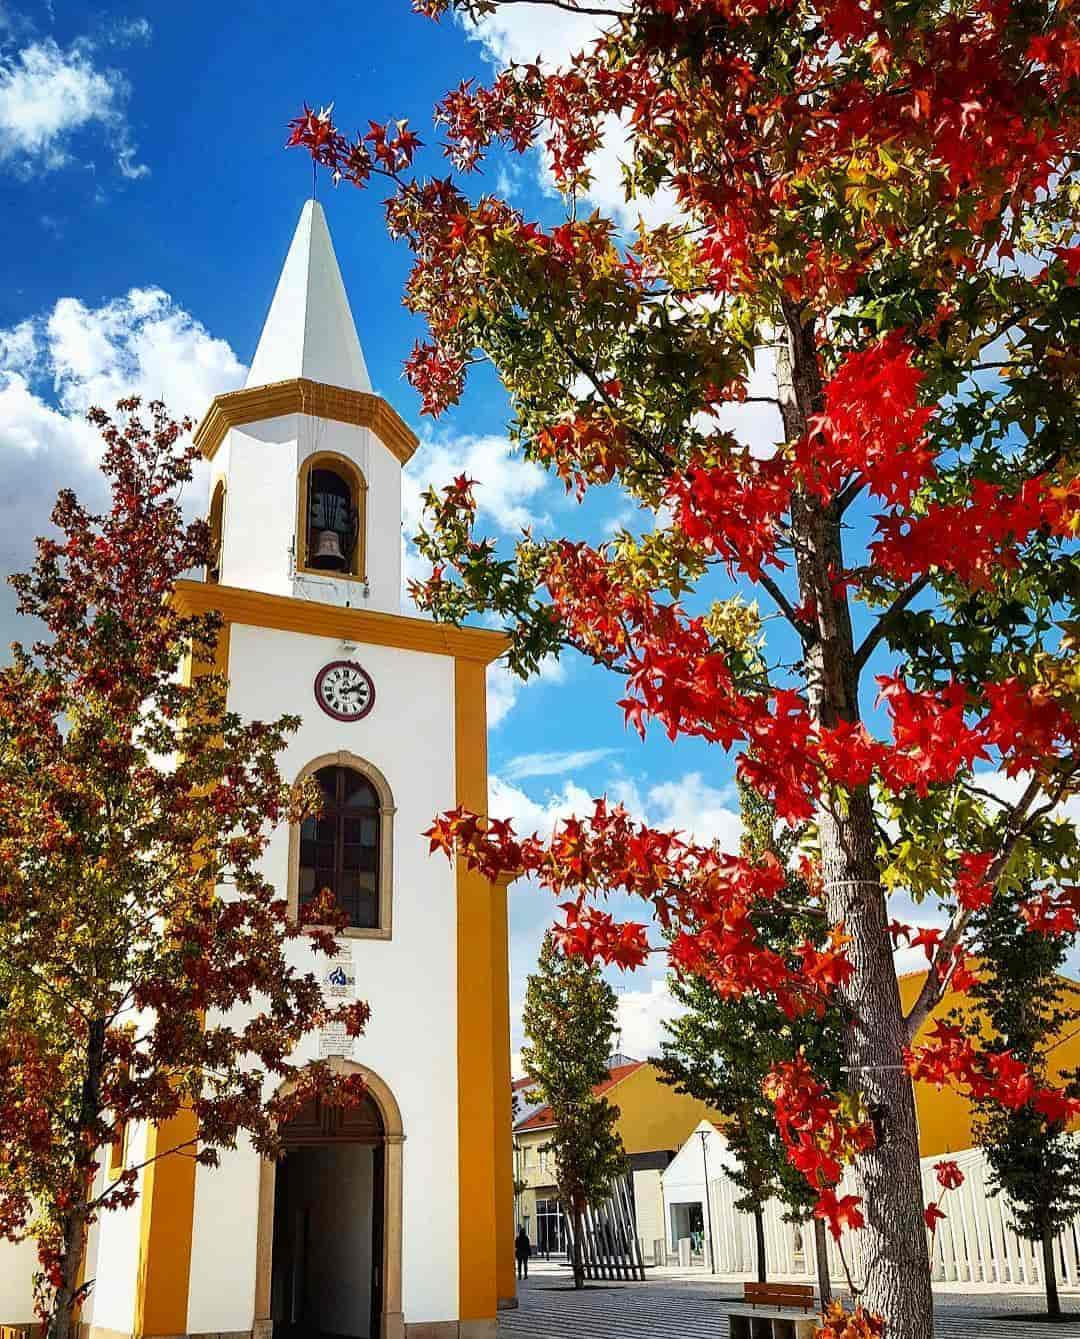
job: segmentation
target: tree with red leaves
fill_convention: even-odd
[[[947,988],[966,983],[965,941],[972,910],[1022,882],[1033,891],[1022,912],[1034,933],[1075,934],[1079,861],[1075,827],[1056,816],[1077,783],[1080,706],[1075,624],[1080,316],[1080,41],[1075,8],[1056,0],[549,0],[555,7],[596,17],[597,40],[562,66],[519,65],[449,92],[435,113],[456,177],[419,176],[417,136],[393,123],[348,141],[326,112],[299,115],[291,136],[342,182],[389,178],[388,226],[414,253],[405,302],[430,325],[406,369],[432,415],[457,402],[473,364],[492,363],[511,397],[515,443],[578,495],[615,485],[638,507],[641,524],[603,544],[525,536],[510,555],[475,533],[476,485],[465,477],[429,498],[420,546],[433,565],[415,597],[439,619],[497,615],[511,634],[510,665],[526,676],[545,655],[571,648],[620,677],[626,721],[737,751],[737,772],[790,823],[812,823],[811,882],[830,933],[789,963],[760,940],[756,917],[783,890],[783,871],[637,824],[602,801],[542,841],[457,810],[435,822],[432,844],[491,873],[520,868],[560,896],[562,945],[589,958],[636,967],[650,950],[645,922],[618,924],[601,903],[610,889],[637,895],[670,934],[670,962],[728,993],[763,992],[794,1013],[836,998],[845,1013],[846,1093],[831,1092],[799,1061],[779,1067],[768,1083],[791,1155],[819,1191],[817,1211],[835,1234],[862,1233],[861,1329],[913,1339],[932,1333],[932,1308],[911,1074],[933,1076],[1005,1102],[1062,1100],[1015,1064],[939,1027],[917,1048],[912,1042]],[[544,227],[472,177],[493,153],[540,153],[568,205],[564,221]],[[579,212],[595,152],[614,138],[629,199],[668,201],[670,220],[621,236],[612,220]],[[776,410],[775,440],[750,448],[725,427],[733,408],[756,398]],[[929,962],[925,987],[904,1017],[892,951],[913,938]],[[942,908],[944,927],[916,933],[887,908],[897,891]],[[421,12],[478,20],[513,0],[416,0]],[[853,1163],[857,1194],[836,1194],[844,1164]],[[759,396],[750,374],[773,375],[773,393]]]
[[[146,422],[135,399],[121,404],[117,421],[91,410],[104,442],[103,469],[113,492],[110,511],[93,515],[64,490],[51,516],[59,535],[39,540],[33,569],[12,578],[20,613],[41,620],[43,638],[28,649],[17,643],[0,681],[0,1236],[38,1241],[37,1303],[51,1339],[69,1339],[93,1279],[83,1273],[88,1228],[102,1212],[133,1204],[148,1161],[182,1155],[210,1167],[243,1130],[267,1157],[277,1152],[276,1125],[315,1091],[347,1104],[361,1094],[320,1064],[297,1072],[287,1057],[320,1020],[334,1016],[355,1036],[367,1020],[366,1004],[326,1010],[318,980],[293,968],[285,950],[290,939],[307,933],[322,952],[335,951],[331,930],[305,931],[288,920],[286,903],[258,872],[271,827],[301,817],[310,797],[283,784],[275,761],[298,721],[246,722],[226,708],[226,681],[214,669],[219,618],[181,614],[169,600],[176,579],[210,559],[210,531],[204,522],[185,523],[178,500],[199,452],[157,403]],[[127,1133],[153,1123],[160,1136],[145,1152],[125,1156]],[[287,1098],[273,1095],[287,1077],[298,1082]],[[330,909],[319,905],[318,924],[333,925]]]

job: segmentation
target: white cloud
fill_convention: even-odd
[[[540,682],[559,685],[566,680],[566,669],[560,660],[549,656],[541,662],[538,673],[526,683],[500,662],[489,666],[487,681],[487,715],[489,727],[494,727],[501,723],[515,706],[526,686]]]
[[[555,752],[538,752],[515,756],[503,769],[504,775],[511,780],[519,780],[540,776],[562,775],[594,764],[609,757],[619,751],[611,747]]]
[[[433,438],[423,442],[403,474],[403,520],[407,535],[412,536],[419,527],[422,517],[422,494],[430,485],[440,489],[462,474],[478,481],[476,495],[479,516],[492,522],[503,533],[513,533],[529,526],[547,523],[551,519],[538,505],[550,481],[541,466],[522,457],[505,437],[490,435]]]
[[[685,1010],[672,996],[664,979],[655,979],[643,990],[623,990],[617,996],[617,1012],[619,1032],[617,1050],[637,1059],[647,1059],[659,1053],[660,1043],[665,1035],[662,1024]]]
[[[611,801],[623,804],[633,818],[658,827],[677,830],[700,842],[719,841],[724,850],[737,852],[742,827],[736,806],[732,807],[730,790],[711,787],[698,772],[686,773],[682,777],[643,788],[628,778],[614,777],[601,789],[586,788],[573,778],[563,781],[561,788],[548,792],[543,799],[536,799],[514,783],[508,767],[505,775],[492,775],[490,784],[489,809],[494,816],[513,819],[519,834],[550,833],[557,822],[572,815],[585,816],[591,812],[596,796],[606,793]]]
[[[147,175],[148,169],[137,161],[125,111],[129,91],[126,79],[116,71],[96,64],[94,43],[83,38],[64,48],[51,38],[37,39],[8,55],[0,55],[0,164],[8,164],[23,174],[60,169],[72,162],[71,137],[95,125],[104,135],[122,175],[132,179]]]
[[[768,458],[774,455],[777,445],[786,438],[778,405],[764,403],[726,404],[715,417],[709,419],[705,425],[707,432],[717,425],[732,432],[739,442],[759,458]],[[747,395],[754,397],[777,397],[775,352],[769,347],[757,350],[753,367],[747,382]]]
[[[559,65],[588,46],[611,20],[549,8],[510,5],[468,27],[495,65],[539,63],[550,66]],[[593,175],[588,194],[590,200],[626,228],[634,226],[640,215],[650,228],[672,220],[677,214],[674,195],[665,189],[653,197],[626,202],[621,167],[628,154],[628,129],[613,116],[606,119],[601,150],[590,157],[589,167]],[[538,150],[536,157],[541,186],[549,191],[554,189],[549,162]]]
[[[440,489],[462,474],[476,480],[479,528],[491,527],[507,536],[529,527],[550,524],[550,517],[543,507],[544,494],[550,482],[542,467],[517,455],[505,436],[464,436],[435,437],[423,442],[402,475],[403,565],[403,606],[413,613],[418,612],[407,594],[410,580],[424,581],[430,574],[430,564],[418,554],[411,541],[423,522],[422,494],[430,487]],[[500,663],[489,667],[487,682],[488,725],[493,727],[505,720],[527,685]],[[566,677],[564,667],[551,657],[543,663],[535,681],[560,682]]]
[[[33,536],[42,532],[58,488],[71,486],[91,507],[101,504],[105,495],[98,469],[100,438],[84,419],[91,404],[111,408],[119,397],[133,394],[163,399],[174,416],[201,416],[215,395],[241,384],[245,370],[225,341],[217,339],[159,288],[137,289],[94,309],[73,298],[62,298],[45,317],[26,320],[0,333],[0,465],[5,485],[0,505],[0,567],[7,571],[24,566],[31,557]],[[192,505],[201,506],[202,498],[192,497]]]
[[[540,58],[548,64],[563,61],[586,47],[599,31],[597,16],[575,15],[567,11],[550,8],[523,6],[506,6],[475,24],[462,21],[483,44],[492,61],[501,65],[513,63],[531,63]]]

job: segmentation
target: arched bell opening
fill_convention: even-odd
[[[335,453],[323,452],[308,458],[302,466],[299,483],[299,505],[297,531],[297,566],[299,570],[363,580],[365,575],[366,482],[358,469],[346,458]]]
[[[226,487],[224,480],[219,480],[213,490],[208,517],[208,525],[210,532],[210,555],[206,570],[206,579],[208,583],[220,583],[224,529],[224,518]]]

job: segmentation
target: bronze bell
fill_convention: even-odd
[[[341,570],[345,564],[345,557],[341,545],[340,537],[337,531],[328,529],[315,532],[311,556],[312,565]]]

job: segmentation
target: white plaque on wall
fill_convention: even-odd
[[[319,1032],[319,1058],[323,1059],[335,1056],[347,1058],[352,1058],[353,1054],[354,1039],[348,1035],[344,1023],[328,1023]]]
[[[322,971],[321,981],[324,995],[326,999],[351,1000],[356,998],[356,975],[350,946],[343,946],[334,958],[329,961]]]

